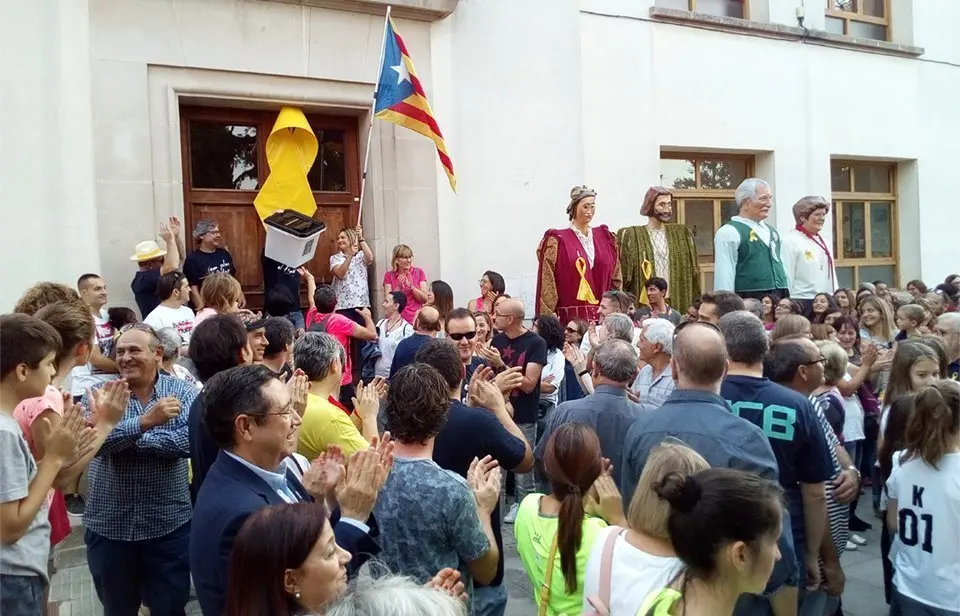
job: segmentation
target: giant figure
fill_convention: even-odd
[[[668,304],[683,314],[701,294],[698,255],[692,234],[684,224],[668,223],[673,217],[672,194],[669,189],[657,186],[647,189],[640,211],[641,215],[648,217],[647,224],[622,228],[617,233],[617,238],[624,290],[636,296],[641,304],[646,304],[646,283],[653,277],[660,277],[668,281]]]
[[[592,228],[590,224],[595,214],[597,192],[585,186],[577,186],[571,190],[569,203],[566,211],[571,224],[567,229],[547,229],[537,251],[539,266],[536,299],[536,315],[555,314],[564,323],[576,317],[595,322],[600,298],[605,291],[621,288],[621,278],[616,239],[605,224]]]

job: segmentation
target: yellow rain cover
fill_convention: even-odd
[[[317,208],[307,177],[308,172],[316,160],[318,149],[318,141],[301,109],[292,107],[283,107],[267,140],[266,147],[266,156],[270,172],[254,202],[261,222],[278,210],[290,209],[295,210],[307,216],[312,216]]]

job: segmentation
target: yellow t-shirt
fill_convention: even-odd
[[[539,511],[539,505],[542,494],[530,494],[521,503],[514,525],[514,530],[518,551],[534,590],[534,595],[539,605],[540,598],[539,591],[546,578],[546,569],[551,546],[558,529],[558,517],[542,515]],[[608,526],[604,520],[587,515],[583,518],[582,541],[576,556],[577,564],[577,590],[573,593],[567,593],[565,581],[561,568],[559,548],[554,560],[549,602],[547,608],[547,616],[572,616],[581,614],[583,603],[583,587],[586,565],[591,549],[601,530]]]
[[[298,452],[311,461],[332,444],[338,445],[346,458],[357,451],[368,448],[370,444],[362,435],[352,422],[348,415],[327,400],[313,394],[308,394],[308,401],[299,432]]]

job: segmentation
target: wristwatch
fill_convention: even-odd
[[[851,465],[847,467],[843,470],[851,470],[856,473],[859,481],[861,478],[861,474],[859,470],[853,465]]]

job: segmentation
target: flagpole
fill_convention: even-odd
[[[377,65],[377,83],[375,87],[372,104],[370,108],[368,130],[366,141],[365,155],[361,179],[360,193],[358,199],[359,203],[357,225],[361,224],[363,205],[363,200],[370,156],[377,99],[379,94],[378,88],[385,55],[386,38],[387,36],[392,6],[388,4],[384,24],[382,42],[380,53],[379,61]]]

